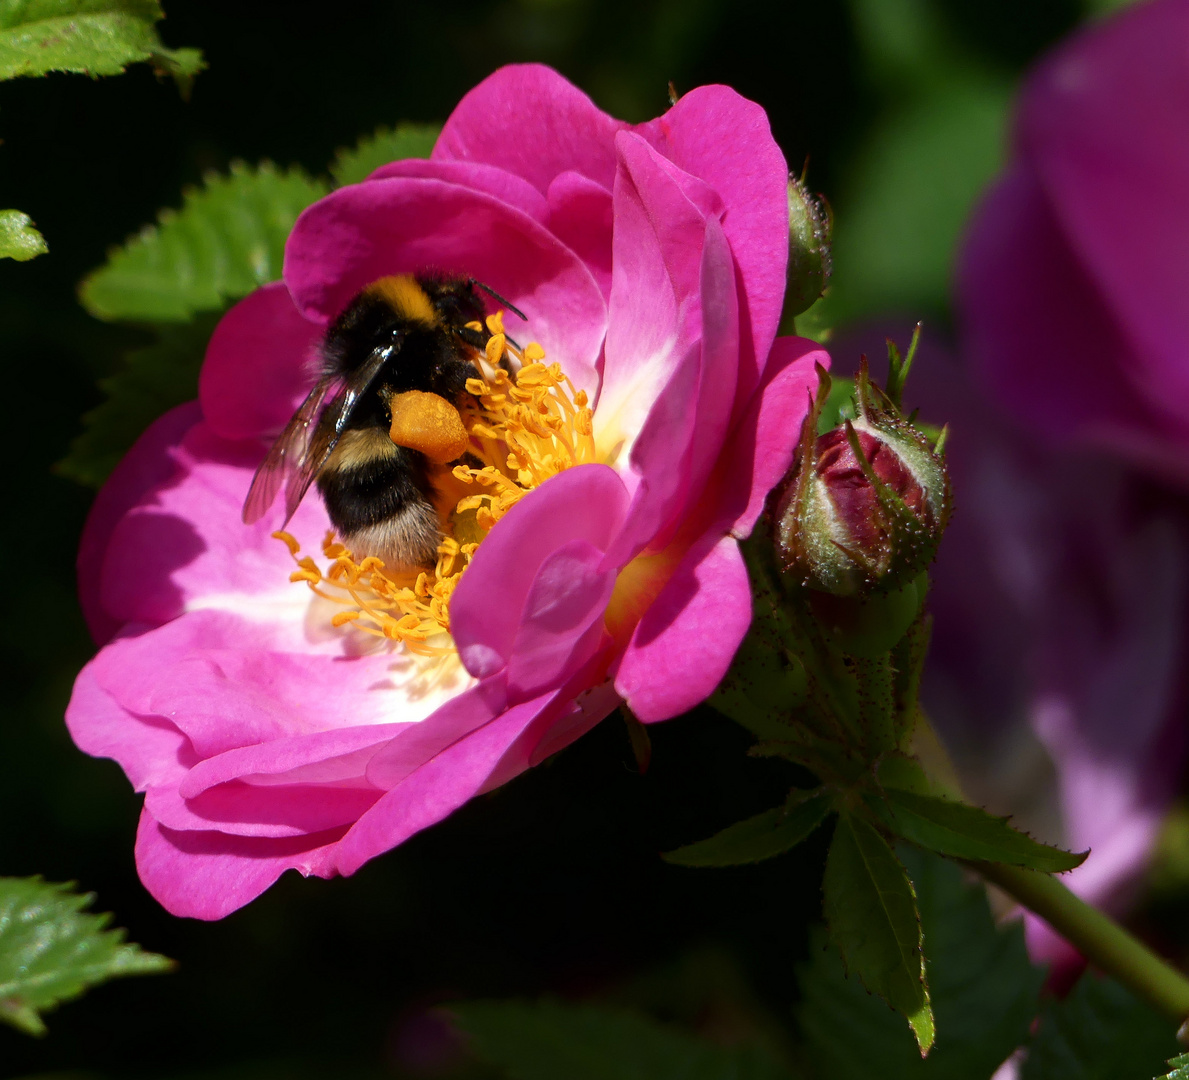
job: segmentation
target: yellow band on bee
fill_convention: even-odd
[[[457,408],[437,394],[416,390],[394,395],[390,400],[391,421],[390,438],[397,445],[419,451],[435,463],[445,463],[456,460],[465,452],[469,443],[469,437]]]

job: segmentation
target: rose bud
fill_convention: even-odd
[[[830,389],[830,378],[823,370],[815,408],[806,422],[796,462],[776,505],[775,538],[781,568],[799,585],[843,597],[896,591],[910,584],[931,563],[951,508],[951,491],[942,455],[944,434],[934,448],[926,434],[904,418],[896,404],[870,381],[864,361],[856,383],[858,417],[815,438],[816,422]]]
[[[810,192],[803,180],[792,177],[788,181],[789,244],[786,291],[782,313],[782,333],[794,333],[793,319],[811,307],[824,292],[831,273],[831,245],[832,219],[829,207],[823,198]]]

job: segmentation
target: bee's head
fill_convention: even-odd
[[[442,277],[421,280],[421,284],[445,326],[460,327],[472,322],[483,323],[486,317],[485,304],[476,292],[473,279],[462,277]]]

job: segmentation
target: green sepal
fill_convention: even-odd
[[[16,261],[27,261],[48,252],[48,247],[41,233],[34,227],[32,219],[26,214],[17,210],[0,210],[0,258],[10,258]]]
[[[174,962],[124,941],[124,931],[106,929],[112,916],[85,912],[95,895],[73,893],[71,884],[52,884],[37,878],[0,878],[0,1020],[34,1036],[47,1031],[40,1014],[82,994],[87,988],[116,977],[169,971]]]
[[[54,468],[55,472],[86,486],[99,487],[144,430],[165,411],[196,397],[199,372],[207,345],[220,313],[205,313],[184,324],[161,324],[154,342],[126,354],[122,368],[98,382],[106,400],[83,416],[83,430],[75,437],[66,456]]]
[[[905,1016],[924,1057],[934,1042],[935,1030],[926,975],[921,928],[913,885],[898,858],[881,834],[869,823],[846,812],[839,814],[827,860],[823,884],[823,910],[830,935],[840,951],[847,969],[856,973],[868,990],[880,995],[891,1007]]]
[[[811,193],[803,180],[790,177],[787,188],[789,223],[789,248],[786,289],[779,333],[795,333],[795,317],[811,308],[824,292],[831,273],[831,250],[832,216],[828,205],[822,198]]]
[[[131,63],[149,61],[161,72],[175,77],[184,93],[195,74],[205,66],[200,52],[195,49],[168,50],[161,42],[154,25],[164,16],[157,0],[0,0],[0,80],[41,75],[56,71],[99,76],[120,74]]]
[[[899,643],[919,616],[928,591],[928,576],[923,572],[901,589],[867,595],[842,596],[810,589],[804,593],[825,639],[831,646],[848,655],[872,659],[883,657]]]
[[[892,833],[929,850],[953,858],[1006,864],[1048,873],[1070,871],[1083,863],[1090,852],[1073,853],[1041,843],[1011,827],[1007,818],[996,817],[977,807],[935,796],[893,788],[884,788],[882,796],[868,795],[865,800],[876,818]]]
[[[372,135],[361,138],[353,148],[339,150],[329,170],[336,187],[362,182],[377,169],[394,161],[412,158],[428,158],[440,132],[440,125],[402,123],[393,128],[380,127]]]
[[[693,867],[723,867],[760,862],[791,850],[810,836],[833,810],[833,798],[830,793],[817,789],[809,793],[797,792],[783,805],[730,826],[711,837],[664,854],[663,859],[674,864]]]
[[[184,321],[199,312],[215,310],[280,277],[285,243],[300,211],[327,193],[327,184],[297,169],[281,170],[266,161],[254,167],[235,162],[228,175],[208,174],[202,187],[186,190],[180,210],[163,210],[156,225],[147,227],[121,247],[111,250],[107,263],[89,275],[80,285],[80,297],[85,308],[96,317],[108,320],[149,321]]]
[[[928,652],[933,622],[931,615],[922,613],[894,647],[890,661],[895,672],[894,694],[895,744],[900,750],[908,750],[917,728],[920,709],[919,698],[921,677]],[[922,597],[928,585],[928,576],[922,575],[917,582],[923,582]]]

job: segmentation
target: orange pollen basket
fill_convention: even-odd
[[[596,461],[592,411],[585,391],[576,390],[557,363],[546,365],[543,347],[531,342],[522,351],[507,342],[500,313],[486,318],[491,337],[485,349],[493,377],[469,380],[466,387],[473,397],[460,412],[469,437],[468,456],[482,465],[457,464],[448,475],[455,482],[441,520],[443,537],[433,571],[390,571],[381,560],[372,556],[359,560],[329,531],[321,546],[329,565],[324,571],[310,556],[301,556],[299,542],[287,531],[272,534],[287,545],[297,567],[290,576],[291,582],[304,582],[317,596],[341,608],[331,619],[332,624],[404,644],[412,653],[440,657],[455,651],[450,635],[449,598],[484,537],[519,499],[549,478],[573,466]],[[521,365],[513,376],[499,366],[507,353]]]

